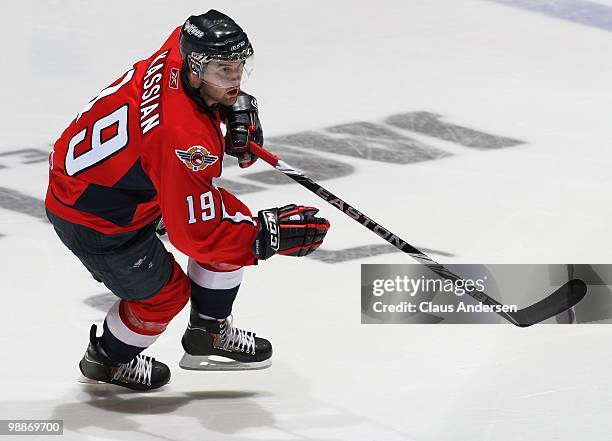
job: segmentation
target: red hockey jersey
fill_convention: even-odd
[[[160,49],[148,59],[140,61],[91,101],[75,118],[54,145],[50,158],[49,184],[45,204],[50,211],[67,220],[110,234],[139,229],[162,214],[170,240],[176,248],[201,263],[226,263],[236,265],[249,265],[256,262],[251,247],[258,228],[248,208],[229,192],[217,186],[216,179],[221,175],[224,147],[219,113],[200,108],[184,91],[180,73],[182,62],[178,47],[180,28],[177,28]]]

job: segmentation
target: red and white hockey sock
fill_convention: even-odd
[[[111,360],[122,363],[130,361],[145,349],[156,341],[173,317],[180,312],[189,299],[190,291],[190,282],[178,264],[174,261],[174,269],[171,278],[161,291],[149,298],[140,301],[124,300],[117,301],[110,309],[104,323],[104,331],[100,343],[102,348]]]
[[[200,314],[202,318],[224,319],[230,315],[232,311],[232,307],[242,281],[244,268],[239,266],[224,264],[201,264],[190,258],[188,266],[188,274],[191,281],[191,297],[192,303]]]

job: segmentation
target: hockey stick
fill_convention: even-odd
[[[284,174],[320,197],[400,250],[408,254],[413,258],[443,278],[455,281],[461,280],[461,278],[422,252],[359,211],[283,161],[278,157],[253,142],[249,140],[249,147],[251,152]],[[532,305],[514,312],[506,312],[495,307],[495,312],[514,325],[525,327],[541,322],[571,308],[585,297],[587,289],[586,285],[582,280],[572,279],[547,297]],[[499,307],[503,305],[481,291],[475,291],[468,290],[468,294],[475,299],[485,305]]]

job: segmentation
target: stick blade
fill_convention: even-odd
[[[581,301],[585,296],[587,292],[587,286],[584,281],[577,279],[572,279],[547,297],[540,301],[528,307],[509,314],[515,319],[515,325],[522,327],[527,327],[541,322],[569,309]]]

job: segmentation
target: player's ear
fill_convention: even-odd
[[[189,81],[191,86],[195,88],[199,88],[202,84],[203,83],[202,80],[199,79],[197,75],[192,72],[189,72]]]

